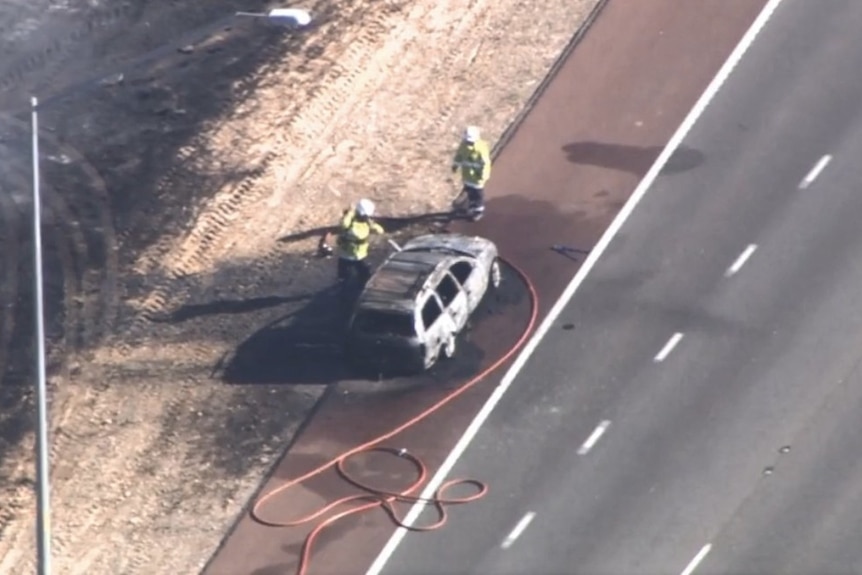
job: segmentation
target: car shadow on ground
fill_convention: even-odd
[[[256,308],[266,303],[277,306],[287,300],[293,301],[306,300],[302,307],[271,320],[238,345],[232,354],[222,359],[216,367],[215,374],[228,384],[266,384],[323,385],[347,382],[354,391],[397,392],[427,385],[457,385],[479,372],[486,358],[483,349],[472,340],[485,320],[499,315],[524,302],[525,292],[513,271],[504,266],[502,287],[498,290],[489,290],[458,337],[456,357],[450,360],[440,360],[430,371],[412,372],[393,367],[386,367],[372,371],[352,366],[344,352],[348,322],[358,294],[356,288],[347,295],[336,285],[311,295],[288,298],[273,297],[241,302],[227,302],[228,309]],[[202,308],[221,309],[225,301],[177,309],[171,317],[182,317]]]
[[[562,147],[569,161],[573,163],[590,165],[628,172],[638,176],[643,176],[649,170],[663,150],[662,146],[640,146],[589,141],[580,141],[568,144]],[[660,173],[666,175],[684,172],[695,168],[702,164],[704,160],[703,152],[684,146],[678,146]]]
[[[225,382],[235,384],[330,384],[349,377],[350,372],[343,357],[343,336],[355,296],[351,294],[347,295],[336,285],[310,296],[301,308],[276,318],[263,326],[238,345],[231,355],[223,359],[217,367],[216,372]]]

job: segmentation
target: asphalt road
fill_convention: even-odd
[[[800,573],[862,572],[862,467],[857,454],[862,435],[858,414],[862,404],[862,314],[858,296],[862,278],[862,193],[862,122],[862,41],[862,5],[852,0],[785,0],[684,142],[685,162],[658,178],[450,475],[488,480],[492,492],[477,503],[452,509],[446,529],[406,536],[383,573],[609,573]],[[601,422],[610,422],[588,451],[580,449]],[[505,540],[526,515],[530,519],[514,542]]]

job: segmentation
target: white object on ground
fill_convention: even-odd
[[[293,8],[282,8],[278,9],[273,9],[266,13],[237,12],[236,16],[264,18],[276,24],[302,27],[308,25],[311,21],[311,16],[309,12],[303,9]]]

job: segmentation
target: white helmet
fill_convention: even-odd
[[[356,207],[356,213],[361,217],[369,217],[373,216],[375,209],[375,205],[371,200],[367,199],[362,199],[357,202]]]
[[[463,140],[470,143],[475,143],[480,137],[480,129],[476,126],[468,126],[464,131],[463,136]]]

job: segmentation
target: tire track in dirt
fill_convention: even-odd
[[[404,34],[381,43],[396,18],[404,18],[400,8],[391,8],[362,25],[356,36],[346,40],[347,50],[333,59],[337,61],[302,108],[273,122],[275,129],[265,141],[277,141],[279,148],[290,150],[314,150],[317,143],[317,153],[308,155],[305,160],[292,163],[276,174],[270,173],[274,162],[281,155],[272,149],[263,155],[251,175],[226,193],[218,196],[199,219],[195,227],[184,240],[186,248],[168,262],[169,277],[165,283],[152,291],[142,305],[142,313],[132,328],[133,335],[146,332],[149,317],[157,317],[167,312],[175,298],[183,278],[190,276],[212,264],[211,254],[218,245],[223,232],[242,211],[252,208],[270,195],[266,207],[275,208],[284,201],[287,193],[298,194],[300,203],[324,192],[316,186],[303,186],[327,149],[319,143],[329,141],[335,129],[349,119],[351,115],[375,90],[385,76],[384,72],[396,66],[415,39],[412,34]],[[415,4],[405,19],[413,21],[437,21],[451,9],[451,3],[440,2],[432,5]],[[254,262],[250,271],[256,277],[278,262],[282,252],[273,239],[273,247]],[[466,34],[477,18],[481,17],[483,2],[474,2],[462,17],[457,29],[458,35]],[[162,249],[143,261],[140,269],[152,271],[159,268],[159,262],[168,256],[168,250]],[[441,69],[465,58],[463,51],[453,48],[444,58]],[[203,135],[199,141],[183,150],[183,159],[190,161],[204,139]],[[275,176],[278,189],[274,195],[269,187],[272,182],[264,176]],[[445,123],[453,110],[451,106],[437,121],[439,125]],[[166,188],[176,185],[171,173],[161,185]],[[286,219],[298,220],[302,214],[286,214]],[[278,134],[287,134],[287,138],[280,138]]]
[[[64,165],[65,171],[72,167],[85,176],[89,191],[98,192],[87,197],[96,202],[68,205],[52,187],[46,190],[46,200],[61,224],[53,226],[57,246],[69,245],[61,260],[66,281],[63,355],[74,363],[77,354],[96,345],[111,328],[118,309],[116,247],[107,204],[106,191],[100,177],[81,155],[67,145],[51,150],[63,153],[68,158],[77,158],[83,162]],[[63,385],[77,372],[65,361],[55,361],[52,376],[52,401],[55,405],[50,452],[54,475],[74,474],[78,462],[64,460],[63,453],[72,453],[73,444],[88,440],[87,436],[73,433],[64,425],[81,405],[80,397],[71,397]],[[65,556],[77,541],[75,536],[58,526],[54,534],[54,547],[58,556]],[[92,233],[96,227],[103,243],[94,250],[83,229]],[[97,391],[100,386],[97,381],[93,386]],[[80,198],[79,193],[71,197]],[[94,512],[100,509],[91,507]]]
[[[80,316],[74,304],[74,299],[80,291],[79,276],[79,267],[83,265],[80,258],[86,249],[83,235],[75,227],[68,224],[73,216],[68,204],[56,192],[52,187],[42,185],[42,200],[47,208],[43,214],[51,214],[53,222],[48,222],[49,227],[47,234],[43,228],[46,249],[43,262],[45,283],[44,287],[46,334],[49,340],[46,350],[48,369],[53,372],[62,363],[65,350],[74,345],[76,328]],[[55,318],[54,314],[61,314],[62,320],[59,333],[51,334],[50,329]],[[52,301],[60,301],[58,308],[51,313],[50,305]],[[42,228],[47,225],[43,220]],[[56,281],[59,274],[60,282]]]
[[[241,212],[261,202],[271,190],[264,176],[268,175],[281,150],[270,149],[259,158],[252,173],[232,188],[217,195],[204,211],[192,230],[183,240],[183,248],[171,258],[168,239],[150,256],[143,258],[139,265],[142,274],[168,268],[168,277],[150,293],[142,305],[142,311],[128,333],[134,338],[148,331],[150,318],[162,315],[169,311],[184,278],[212,265],[214,249],[225,232]],[[342,40],[347,47],[345,51],[330,58],[337,61],[311,91],[306,102],[272,123],[275,127],[263,141],[280,141],[279,133],[295,134],[285,147],[295,150],[313,149],[314,142],[325,141],[334,124],[364,95],[376,72],[367,70],[368,64],[373,62],[381,40],[390,28],[387,24],[392,17],[380,10],[372,20],[362,22],[361,27],[353,36]],[[187,162],[200,166],[194,156],[206,154],[208,134],[204,134],[180,151],[181,164]],[[279,260],[280,252],[273,237],[273,248],[254,263],[250,274],[256,277]],[[163,180],[158,188],[165,189],[182,184],[179,175],[185,169],[178,167]],[[282,180],[296,181],[307,167],[307,163],[293,163],[289,175]],[[272,53],[277,54],[281,46],[273,46]],[[163,260],[170,258],[166,266]],[[276,74],[279,66],[274,66]]]
[[[96,343],[117,311],[117,270],[114,234],[107,205],[107,190],[95,169],[73,148],[59,142],[49,134],[43,133],[40,138],[43,155],[42,172],[54,177],[43,178],[42,189],[44,235],[46,323],[49,327],[58,313],[62,315],[61,333],[48,333],[49,386],[53,404],[63,404],[66,394],[61,383],[70,377],[66,357]],[[16,325],[20,288],[18,281],[22,268],[31,273],[32,262],[19,260],[15,254],[22,246],[22,239],[31,226],[19,227],[18,222],[29,222],[30,201],[27,195],[27,209],[21,209],[8,194],[2,194],[0,208],[14,236],[4,238],[4,253],[13,255],[15,268],[6,268],[2,286],[5,303],[0,354],[8,355],[14,340],[24,341],[33,328],[29,323]],[[12,490],[5,499],[4,508],[12,511],[0,518],[0,556],[9,556],[27,531],[22,524],[10,533],[6,528],[16,520],[14,509],[21,509],[33,499],[32,486],[28,483]],[[75,198],[97,198],[93,204],[70,205],[58,191],[54,182],[62,182],[66,191],[75,181],[69,169],[78,168],[89,195],[70,194]],[[6,183],[11,189],[26,190],[31,187],[30,175],[20,169],[4,173]],[[58,457],[76,438],[60,433],[52,433],[50,456],[53,461],[63,461]],[[18,133],[18,140],[28,135],[29,125],[10,117],[0,116],[3,125]],[[104,237],[103,252],[93,248],[86,235],[94,232]],[[55,544],[62,554],[65,541],[58,537]],[[89,302],[83,297],[93,291],[96,297]],[[62,302],[57,310],[49,307],[55,301]],[[51,169],[51,162],[60,164],[60,169]],[[0,365],[4,372],[7,364],[4,360]],[[30,477],[31,473],[21,472],[24,477]]]
[[[62,230],[56,236],[54,245],[49,247],[63,248],[71,238],[73,248],[68,256],[70,273],[66,293],[66,309],[76,316],[65,323],[65,338],[72,351],[79,351],[98,342],[113,325],[119,309],[117,239],[112,220],[107,187],[102,177],[90,162],[78,150],[60,141],[49,132],[42,130],[40,134],[40,143],[43,201],[46,207],[42,217],[49,218],[55,229]],[[29,133],[30,125],[11,117],[0,114],[0,120],[23,135]],[[32,185],[28,174],[19,173],[19,189],[28,189]],[[64,191],[85,193],[68,193],[69,197],[75,198],[75,203],[69,203],[57,188],[56,183],[62,183]],[[86,198],[84,202],[76,201],[81,197]],[[27,214],[21,214],[23,220]]]
[[[69,233],[79,239],[79,260],[93,265],[79,264],[80,285],[73,307],[80,309],[73,349],[78,351],[96,344],[109,334],[116,321],[120,303],[118,288],[119,284],[118,240],[113,224],[107,186],[101,175],[82,153],[68,144],[62,143],[49,133],[43,133],[39,137],[49,145],[49,161],[59,162],[64,171],[74,170],[78,172],[77,187],[86,190],[87,203],[69,205],[67,224]],[[70,174],[58,174],[58,180],[68,181]]]
[[[216,236],[236,218],[246,195],[251,193],[258,180],[277,157],[271,151],[258,160],[259,164],[225,197],[214,197],[202,211],[209,212],[184,241],[196,242],[195,253],[204,253],[211,247]],[[208,149],[207,140],[210,131],[216,128],[215,122],[203,126],[187,143],[177,150],[177,159],[155,185],[155,195],[161,196],[173,189],[199,186],[200,174],[208,171],[211,154]],[[158,316],[170,306],[167,295],[182,296],[186,294],[183,270],[174,270],[161,280],[141,307],[141,312],[121,339],[133,341],[146,332],[150,318]],[[135,270],[141,276],[159,276],[163,271],[163,263],[169,256],[179,238],[175,234],[164,234],[136,263]],[[260,71],[235,81],[235,92],[250,93],[259,80]],[[283,48],[281,42],[265,46],[259,54],[260,59],[268,62],[277,59]],[[121,342],[117,346],[128,351],[128,343]],[[202,255],[194,258],[203,261]]]
[[[75,321],[66,322],[68,330],[64,333],[75,336],[67,342],[75,351],[96,343],[113,324],[119,308],[117,239],[112,220],[107,188],[103,178],[85,156],[71,146],[60,141],[48,131],[41,130],[40,139],[43,201],[46,205],[43,217],[50,218],[55,227],[61,227],[65,231],[57,236],[55,246],[59,248],[66,244],[65,237],[72,238],[75,256],[70,256],[74,272],[69,276],[77,281],[67,289],[67,309],[82,308]],[[30,125],[15,118],[0,114],[0,122],[14,129],[21,137],[29,134]],[[85,194],[69,193],[70,198],[86,198],[87,202],[70,204],[56,188],[55,182],[62,182],[65,191],[73,187]],[[29,174],[10,172],[10,176],[17,175],[16,186],[24,191],[32,186]],[[19,214],[19,220],[25,221],[27,214]],[[7,198],[3,198],[17,211],[15,205]],[[84,298],[88,294],[94,297]]]
[[[236,219],[242,206],[253,201],[248,197],[278,155],[270,151],[257,159],[258,165],[242,180],[234,184],[235,188],[226,197],[216,196],[200,211],[207,214],[185,238],[168,233],[161,236],[136,263],[135,270],[140,276],[157,276],[163,272],[163,264],[180,240],[195,243],[191,261],[204,262],[206,258],[194,254],[206,252],[213,244],[214,239]],[[177,150],[177,160],[159,180],[155,188],[157,197],[173,189],[199,186],[200,174],[209,171],[212,157],[208,140],[212,132],[218,130],[232,131],[235,139],[239,141],[246,136],[230,127],[229,120],[219,119],[204,123],[189,141]],[[286,66],[281,60],[286,46],[293,38],[267,45],[257,52],[257,59],[264,63],[252,73],[233,81],[233,92],[251,96],[264,76],[280,74]],[[171,272],[163,281],[171,285],[161,290],[155,289],[147,303],[141,306],[141,314],[132,326],[132,333],[145,333],[149,318],[170,307],[165,293],[178,294],[171,289],[184,286],[185,274],[181,270]],[[322,39],[309,45],[305,53],[310,59],[324,55],[326,42],[340,38],[334,27],[323,32]],[[320,92],[320,84],[327,82],[327,76],[323,74],[309,82],[310,89],[306,96],[313,97]],[[240,103],[236,108],[237,116],[245,111]],[[304,72],[308,67],[303,61],[297,69]],[[299,109],[303,104],[298,102],[292,109]],[[326,20],[324,11],[317,20]],[[330,5],[326,1],[320,5]]]
[[[76,228],[73,214],[69,206],[53,187],[43,185],[42,192],[43,200],[53,223],[50,228],[51,249],[46,251],[45,268],[45,276],[61,274],[63,286],[61,297],[63,301],[62,310],[57,312],[63,314],[63,328],[59,339],[50,343],[47,350],[49,369],[49,394],[52,405],[62,404],[65,394],[63,383],[68,380],[69,372],[66,360],[67,352],[76,347],[76,334],[82,315],[75,302],[81,291],[82,268],[85,264],[83,258],[86,254],[86,245],[83,234]],[[49,447],[49,457],[52,464],[52,475],[57,475],[53,468],[62,461],[62,455],[67,452],[69,444],[68,437],[54,432],[56,421],[51,421],[51,439]],[[52,543],[55,553],[62,555],[66,550],[68,541],[55,531]],[[46,290],[46,304],[51,300]],[[56,266],[50,266],[51,262],[60,265]]]

